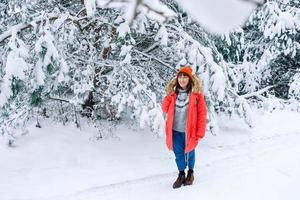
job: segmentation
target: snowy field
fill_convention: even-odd
[[[97,141],[92,139],[93,131],[81,131],[72,126],[65,127],[42,122],[44,128],[40,129],[34,127],[30,128],[30,133],[19,140],[15,148],[7,148],[0,144],[0,200],[141,200],[177,200],[188,199],[223,200],[299,200],[300,172],[300,114],[280,111],[269,114],[257,114],[255,118],[255,125],[254,129],[248,129],[239,120],[224,121],[218,136],[207,135],[197,148],[196,153],[195,184],[174,190],[171,185],[177,176],[176,167],[173,154],[165,148],[164,137],[158,138],[148,131],[134,131],[122,125],[114,136]]]

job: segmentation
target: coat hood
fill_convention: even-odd
[[[192,80],[193,82],[192,92],[199,94],[202,92],[202,88],[200,80],[194,75],[193,76]],[[169,95],[175,92],[176,79],[177,77],[176,75],[175,77],[171,79],[168,83],[166,87],[166,94]]]

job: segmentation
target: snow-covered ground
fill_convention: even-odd
[[[83,126],[81,131],[72,126],[65,127],[43,122],[42,130],[31,126],[29,134],[19,139],[16,147],[10,148],[0,145],[0,200],[138,200],[166,200],[199,199],[220,200],[224,199],[237,200],[298,200],[300,196],[299,190],[300,178],[300,114],[280,111],[269,114],[257,113],[255,119],[255,128],[249,129],[238,120],[224,121],[218,136],[207,135],[197,148],[196,153],[195,184],[174,190],[172,184],[177,175],[176,167],[173,154],[166,149],[164,139],[155,137],[148,131],[133,131],[124,125],[116,132],[115,136],[96,141],[92,139],[93,130]]]

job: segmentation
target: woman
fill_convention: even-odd
[[[173,151],[175,155],[175,159],[179,173],[178,177],[174,183],[172,188],[178,188],[184,185],[192,185],[194,180],[193,172],[195,163],[195,149],[200,139],[204,137],[206,126],[206,107],[203,94],[200,87],[200,81],[192,73],[192,69],[187,66],[181,68],[175,77],[167,84],[166,91],[167,95],[165,96],[162,104],[162,108],[164,115],[166,118],[166,143],[168,148]],[[185,178],[185,170],[188,165],[189,170]]]

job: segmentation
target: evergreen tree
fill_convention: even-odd
[[[299,22],[299,1],[270,1],[265,4],[263,8],[253,15],[245,29],[252,30],[247,32],[245,41],[254,40],[252,33],[254,30],[258,30],[259,37],[256,38],[249,46],[245,47],[245,53],[244,57],[246,61],[253,61],[256,65],[254,72],[260,72],[262,77],[257,77],[261,81],[260,88],[273,84],[275,92],[279,97],[284,97],[283,95],[288,91],[283,88],[288,88],[288,81],[281,81],[281,76],[288,76],[284,79],[288,79],[293,76],[295,72],[294,68],[298,66],[293,66],[293,61],[295,64],[297,58],[296,54],[299,54],[299,34],[300,36],[299,29],[300,29]],[[282,62],[281,66],[274,64],[280,62]],[[287,61],[287,59],[292,61]],[[261,45],[254,45],[259,44]]]
[[[243,118],[248,125],[252,126],[251,113],[248,98],[256,95],[255,91],[281,82],[290,86],[282,90],[290,92],[277,94],[288,98],[299,99],[299,58],[299,24],[296,18],[299,14],[296,0],[281,4],[279,0],[270,1],[253,15],[247,25],[221,38],[210,34],[194,21],[187,14],[175,1],[169,0],[162,1],[175,15],[165,16],[163,21],[149,17],[148,11],[139,7],[135,18],[130,22],[122,9],[102,7],[94,0],[82,1],[73,0],[65,1],[54,0],[49,2],[41,0],[27,2],[12,0],[0,4],[0,47],[0,78],[0,131],[7,139],[8,144],[13,145],[13,141],[20,135],[27,133],[26,127],[35,122],[37,127],[41,127],[40,117],[48,117],[63,124],[72,121],[79,127],[81,118],[86,116],[93,126],[99,129],[99,138],[103,136],[102,120],[110,120],[113,127],[120,120],[132,119],[132,125],[142,127],[149,126],[153,132],[161,135],[164,131],[164,122],[160,106],[164,94],[164,87],[182,65],[189,65],[201,80],[209,112],[208,127],[212,133],[218,133],[218,115],[232,116],[236,114]],[[285,15],[290,17],[292,23],[283,23]]]
[[[251,15],[249,20],[244,27],[237,29],[226,36],[217,40],[217,45],[218,49],[223,55],[225,60],[231,65],[238,80],[239,94],[265,102],[269,100],[265,97],[273,98],[278,97],[282,99],[287,99],[296,95],[289,95],[289,91],[290,86],[293,82],[299,68],[299,39],[300,34],[299,13],[299,0],[288,1],[282,0],[272,0],[265,3],[264,5]]]

